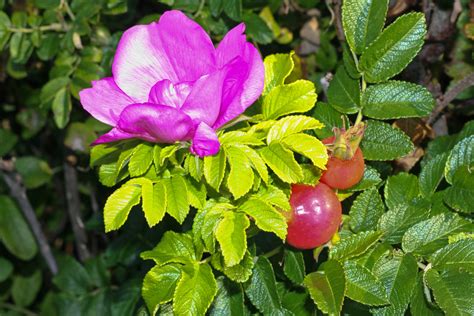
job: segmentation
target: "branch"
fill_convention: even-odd
[[[334,9],[332,8],[330,3],[326,0],[327,7],[331,14],[331,24],[335,22],[336,34],[339,41],[344,42],[345,40],[345,36],[342,23],[342,14],[341,10],[342,2],[341,0],[331,0],[332,4],[334,5]]]
[[[42,231],[34,210],[30,203],[26,194],[26,191],[21,182],[21,178],[17,173],[10,171],[6,168],[7,164],[6,162],[0,160],[0,173],[10,190],[12,198],[15,198],[19,205],[24,217],[25,217],[35,237],[40,249],[40,251],[49,269],[53,275],[57,275],[58,269],[57,264],[46,238]]]

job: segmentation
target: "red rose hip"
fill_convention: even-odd
[[[301,249],[312,249],[322,245],[329,241],[334,234],[338,230],[342,217],[342,209],[341,204],[336,195],[327,185],[320,183],[315,186],[301,185],[297,184],[292,186],[290,201],[292,212],[289,216],[288,225],[287,243],[296,248]]]

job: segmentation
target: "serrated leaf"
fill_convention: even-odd
[[[268,170],[265,164],[265,163],[259,154],[252,148],[248,146],[235,144],[234,146],[236,147],[244,153],[250,161],[252,167],[258,174],[265,183],[268,183],[269,179],[268,172]]]
[[[412,200],[418,196],[420,191],[417,176],[402,172],[394,176],[390,176],[387,180],[384,190],[385,204],[391,209],[395,208],[400,205],[405,205],[409,204]]]
[[[346,114],[350,114],[357,113],[360,109],[360,92],[359,81],[349,76],[345,70],[344,66],[340,66],[337,71],[333,78],[330,82],[327,92],[327,96],[329,104],[334,107],[338,111]]]
[[[384,25],[388,6],[388,0],[347,0],[343,2],[342,11],[342,20],[346,39],[353,52],[359,54],[363,52],[365,48],[371,44],[379,35]]]
[[[285,117],[279,120],[271,127],[267,136],[267,144],[269,144],[273,141],[277,141],[282,139],[290,135],[299,133],[306,130],[320,129],[324,125],[314,118],[302,115],[294,115]]]
[[[279,178],[285,182],[290,183],[295,183],[299,181],[303,178],[303,173],[301,168],[295,159],[293,153],[289,150],[284,147],[279,143],[274,142],[267,147],[265,147],[260,150],[260,154],[263,159],[268,166],[272,169]]]
[[[472,298],[472,293],[474,293],[474,278],[472,274],[459,272],[449,271],[442,273],[430,268],[425,275],[426,282],[433,292],[435,300],[444,312],[448,315],[453,315],[466,316],[474,314],[474,304]]]
[[[357,184],[350,188],[345,191],[347,191],[351,192],[362,191],[366,190],[379,184],[382,180],[378,170],[368,165],[365,165],[364,173],[362,179]]]
[[[215,205],[210,208],[205,210],[205,213],[202,225],[200,230],[201,237],[207,250],[212,253],[216,252],[215,251],[215,231],[225,211],[233,210],[234,206],[223,203],[220,203]]]
[[[262,111],[263,116],[267,119],[275,119],[281,116],[293,113],[303,113],[312,109],[315,104],[317,97],[314,85],[311,81],[303,80],[298,80],[287,85],[278,86],[273,89],[263,98]]]
[[[318,271],[307,275],[304,280],[304,283],[308,290],[312,299],[323,313],[333,315],[338,315],[341,311],[346,289],[346,282],[343,268],[339,262],[333,260],[329,260],[322,265]]]
[[[467,166],[469,170],[473,168],[474,162],[474,135],[462,140],[454,147],[449,155],[446,165],[445,170],[445,176],[448,183],[452,184],[454,175],[459,168],[463,166]]]
[[[433,96],[425,87],[407,82],[397,81],[390,81],[385,83],[369,86],[362,95],[361,101],[363,109],[363,114],[368,117],[382,120],[389,119],[417,117],[421,117],[429,115],[433,110],[435,103]]]
[[[137,146],[134,150],[130,158],[130,161],[128,166],[131,177],[137,177],[143,175],[148,169],[151,165],[153,161],[153,146],[146,143],[142,143]]]
[[[302,251],[298,251],[287,249],[285,249],[284,254],[284,263],[283,270],[286,276],[294,283],[299,285],[303,282],[305,275],[305,267],[303,255]]]
[[[315,107],[312,113],[312,116],[319,120],[324,126],[320,129],[315,130],[315,134],[316,134],[318,138],[323,139],[334,135],[333,130],[334,126],[335,127],[343,128],[343,116],[345,120],[347,117],[336,110],[330,105],[326,103],[322,102],[318,102]]]
[[[163,179],[163,183],[165,187],[167,206],[167,213],[177,220],[181,224],[184,220],[189,212],[189,204],[187,194],[187,188],[186,183],[182,176],[176,175],[171,178]]]
[[[444,197],[444,202],[456,211],[469,214],[474,212],[474,175],[468,167],[464,166],[459,168],[458,168],[453,178],[453,185],[447,189],[446,189]]]
[[[222,277],[217,278],[217,293],[213,303],[209,311],[209,315],[214,316],[228,315],[231,316],[239,316],[244,315],[244,297],[243,292],[241,286],[231,282],[221,276]]]
[[[163,266],[155,266],[145,275],[142,288],[142,295],[151,314],[155,314],[161,304],[171,301],[178,281],[181,276],[181,270],[179,265],[175,264],[171,264]]]
[[[280,85],[283,85],[285,80],[290,74],[294,67],[294,63],[292,57],[292,53],[288,54],[274,54],[266,56],[264,60],[265,76],[265,81],[263,95],[265,95],[269,92],[274,88]]]
[[[197,260],[192,237],[187,234],[181,234],[171,231],[167,231],[163,236],[159,243],[152,250],[143,252],[141,255],[142,259],[146,260],[150,259],[155,261],[157,265],[163,265],[169,263],[180,263],[185,264]]]
[[[278,211],[273,207],[268,204],[262,200],[251,198],[242,204],[239,208],[240,211],[244,212],[255,220],[255,223],[261,230],[275,233],[280,239],[285,240],[287,232],[287,227],[286,218]]]
[[[379,193],[376,188],[371,188],[361,193],[355,200],[352,205],[349,213],[350,217],[349,224],[351,228],[354,232],[358,232],[370,230],[377,225],[379,218],[383,215],[385,208],[383,202]]]
[[[140,202],[141,187],[138,185],[129,185],[125,184],[109,196],[104,207],[104,215],[105,231],[110,232],[111,230],[115,230],[121,227],[125,222],[127,218],[132,207],[136,205]]]
[[[435,309],[433,304],[430,304],[427,299],[425,293],[425,286],[423,280],[423,272],[420,272],[417,279],[417,283],[414,289],[412,297],[410,303],[410,309],[411,315],[425,315],[440,316],[444,314],[440,311],[442,310]]]
[[[224,258],[221,252],[217,252],[212,255],[211,263],[215,269],[220,271],[224,273],[229,279],[235,282],[240,282],[238,283],[246,282],[250,278],[254,264],[253,258],[247,249],[247,251],[242,260],[237,264],[233,266],[226,266],[224,262]]]
[[[187,315],[204,315],[211,304],[217,292],[217,284],[211,268],[207,263],[203,264],[193,263],[193,269],[183,269],[182,277],[177,284],[173,299],[173,311],[176,316]]]
[[[383,233],[376,231],[367,231],[352,235],[351,235],[343,239],[333,246],[330,251],[330,258],[333,259],[343,261],[351,258],[356,257],[362,254],[379,240]]]
[[[262,187],[254,196],[259,199],[271,205],[286,211],[290,211],[291,207],[289,202],[289,198],[284,191],[273,185],[269,185],[268,187]]]
[[[344,264],[344,270],[346,278],[347,287],[346,296],[357,302],[364,304],[364,305],[375,306],[385,305],[389,303],[387,293],[385,288],[378,278],[367,268],[353,261],[346,261]]]
[[[377,121],[369,120],[367,128],[364,133],[364,137],[361,143],[361,149],[366,160],[382,160],[380,161],[393,160],[409,154],[413,150],[414,146],[409,137],[404,132],[385,123]]]
[[[192,179],[186,178],[185,179],[187,189],[187,193],[188,201],[190,205],[197,209],[202,209],[204,206],[206,202],[207,193],[205,184],[202,182],[197,182]]]
[[[421,48],[423,44],[426,31],[426,24],[424,15],[421,13],[410,13],[401,16],[385,29],[379,37],[365,50],[360,59],[359,65],[365,76],[367,82],[374,83],[384,81],[400,73],[417,54]]]
[[[461,270],[469,272],[474,273],[474,239],[463,239],[450,244],[440,249],[432,255],[430,261],[434,269],[441,270]]]
[[[230,167],[230,171],[227,180],[227,185],[234,198],[237,199],[249,192],[252,187],[254,180],[254,175],[251,162],[247,156],[242,150],[235,146],[226,146],[224,150],[225,150],[226,154]]]
[[[241,261],[244,256],[247,249],[246,229],[250,226],[250,221],[245,214],[229,211],[224,213],[224,216],[217,226],[215,233],[216,238],[219,242],[226,266],[235,266]]]
[[[453,234],[465,231],[471,231],[474,227],[474,225],[455,214],[448,214],[444,213],[433,217],[417,224],[408,229],[404,235],[402,241],[402,247],[404,251],[422,255],[427,255],[448,244],[448,237]]]
[[[326,166],[328,160],[328,156],[326,147],[321,141],[314,137],[306,134],[301,133],[287,136],[282,140],[283,144],[292,150],[310,159],[313,164],[317,167],[324,170]]]
[[[220,150],[216,155],[212,156],[206,156],[204,159],[204,176],[208,184],[217,191],[218,191],[224,177],[226,166],[226,156],[224,151]]]
[[[155,225],[161,221],[164,216],[166,209],[166,195],[165,186],[160,182],[153,185],[142,186],[142,191],[143,209],[148,225],[151,227]]]
[[[422,168],[419,177],[419,183],[420,193],[425,197],[430,197],[436,190],[438,186],[442,180],[444,176],[444,170],[447,159],[447,154],[440,154],[429,160]]]
[[[236,145],[236,144],[243,145],[250,145],[257,146],[264,145],[263,141],[259,139],[256,135],[247,132],[237,131],[239,130],[235,131],[230,131],[225,133],[221,136],[219,138],[221,145],[231,145],[229,144]]]
[[[194,156],[196,155],[189,154],[186,159],[185,162],[185,167],[188,172],[195,180],[199,182],[201,180],[203,173],[203,160],[198,156]]]
[[[407,308],[414,288],[415,287],[418,270],[417,262],[413,256],[409,254],[402,256],[398,254],[392,258],[384,258],[378,261],[374,268],[374,273],[385,287],[391,304],[390,306],[373,309],[370,311],[376,315],[403,315]]]
[[[372,270],[377,261],[391,253],[393,249],[389,244],[385,243],[378,243],[366,251],[363,255],[353,260],[355,261],[359,264],[370,270]]]

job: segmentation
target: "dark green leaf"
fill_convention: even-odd
[[[228,315],[229,316],[239,316],[244,315],[244,297],[243,292],[241,286],[235,284],[222,277],[217,278],[217,293],[212,306],[209,311],[209,315],[214,316]]]
[[[359,81],[349,76],[343,66],[340,66],[337,71],[334,77],[331,81],[327,93],[327,97],[329,102],[337,111],[348,114],[357,113],[360,108],[360,92]]]
[[[2,257],[0,257],[0,282],[2,282],[9,278],[13,271],[13,265],[11,262],[6,259]]]
[[[352,235],[351,235],[343,239],[332,247],[330,251],[330,258],[336,260],[343,261],[351,258],[356,257],[362,254],[379,240],[383,233],[376,231],[367,231]]]
[[[452,184],[454,175],[459,168],[466,166],[470,169],[474,163],[474,135],[462,140],[453,148],[448,158],[446,165],[445,172],[445,176],[447,181]]]
[[[13,148],[16,144],[18,140],[18,136],[10,131],[9,130],[1,129],[0,127],[0,140],[1,138],[0,147],[0,157],[5,155],[9,153]]]
[[[333,136],[333,127],[339,127],[339,128],[343,127],[343,118],[342,120],[343,115],[328,104],[323,102],[318,102],[312,113],[312,116],[319,120],[325,126],[321,129],[316,129],[315,133],[318,137],[318,138],[322,139]]]
[[[37,269],[32,273],[26,276],[20,275],[14,277],[12,286],[11,291],[13,300],[16,305],[24,307],[31,305],[35,300],[36,296],[37,296],[42,285],[42,277],[41,270]]]
[[[426,197],[430,197],[436,190],[438,186],[442,180],[444,176],[444,170],[447,159],[447,154],[440,154],[431,159],[423,166],[419,176],[419,186],[421,194]]]
[[[354,232],[358,232],[370,230],[374,227],[376,227],[378,221],[384,212],[385,208],[383,202],[379,193],[376,188],[371,188],[361,193],[352,204],[349,214],[350,216],[349,224],[351,228]]]
[[[474,273],[474,239],[463,239],[450,244],[440,249],[431,256],[431,263],[433,268],[439,270],[445,270],[449,269],[454,270],[461,270],[469,272]]]
[[[270,29],[262,18],[256,14],[247,12],[243,15],[242,19],[246,26],[246,34],[251,38],[258,43],[263,44],[268,44],[272,42],[273,38],[273,33],[271,29]],[[226,0],[225,2],[230,1]],[[229,0],[232,1],[234,0]]]
[[[285,249],[284,256],[284,265],[283,270],[285,274],[292,282],[296,284],[300,284],[303,282],[305,275],[305,267],[304,260],[302,252],[288,249]]]
[[[224,0],[223,9],[224,11],[227,15],[228,16],[235,21],[240,22],[242,19],[242,0]]]
[[[378,278],[367,268],[353,261],[346,261],[344,264],[344,268],[347,284],[347,290],[345,295],[353,300],[366,305],[374,306],[385,305],[389,303],[387,293],[385,288]]]
[[[420,191],[419,187],[419,183],[417,177],[413,175],[406,173],[401,173],[389,177],[385,186],[384,191],[385,202],[389,209],[393,209],[401,205],[408,205],[412,200],[418,196]]]
[[[451,207],[457,211],[465,213],[470,213],[474,212],[474,175],[468,167],[464,166],[459,168],[458,168],[453,178],[453,186],[449,187],[445,192],[444,198],[444,202]]]
[[[15,167],[22,178],[24,185],[29,189],[33,189],[41,186],[47,183],[51,180],[53,173],[47,162],[31,156],[18,158],[15,162]]]

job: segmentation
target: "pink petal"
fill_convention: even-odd
[[[160,81],[152,87],[149,96],[149,102],[156,104],[165,105],[179,109],[183,104],[190,93],[192,85],[187,83],[182,83],[175,85],[170,81],[165,79]]]
[[[113,142],[126,139],[135,138],[137,137],[135,135],[124,132],[117,128],[113,128],[112,130],[105,134],[104,134],[97,139],[92,143],[92,145],[96,145],[106,143]]]
[[[97,81],[92,81],[92,88],[85,89],[79,92],[80,100],[83,108],[98,120],[109,125],[114,126],[118,120],[120,114],[125,107],[135,102],[129,97],[117,86],[112,78],[108,77]]]
[[[220,144],[217,136],[215,132],[211,127],[204,123],[200,123],[197,128],[193,139],[191,148],[190,149],[193,154],[197,155],[202,158],[202,157],[207,156],[214,155],[218,153],[220,148]]]
[[[141,25],[130,28],[123,35],[118,45],[112,68],[114,79],[120,88],[139,102],[146,102],[151,88],[160,80],[167,79],[174,83],[186,81],[194,81],[206,73],[211,73],[215,68],[214,47],[211,40],[202,27],[179,11],[168,11],[163,14],[158,23],[152,23],[148,25]]]
[[[179,110],[172,107],[147,103],[130,105],[124,109],[120,116],[118,123],[118,128],[124,132],[135,135],[139,138],[159,143],[172,143],[179,141],[190,140],[194,132],[193,122],[191,118]]]
[[[216,62],[218,67],[221,68],[230,62],[236,57],[242,55],[243,48],[246,42],[246,37],[244,33],[245,29],[245,24],[241,23],[229,31],[222,40],[219,44],[216,50]]]

